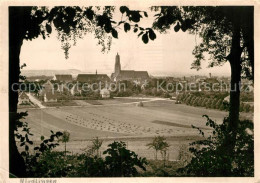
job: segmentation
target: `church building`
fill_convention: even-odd
[[[117,54],[115,60],[115,66],[114,73],[112,73],[111,78],[112,81],[132,80],[136,80],[141,81],[150,79],[147,71],[143,71],[125,70],[121,70],[120,57],[118,53]]]

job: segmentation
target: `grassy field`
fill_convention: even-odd
[[[105,149],[108,144],[115,140],[122,140],[128,143],[129,149],[133,150],[141,156],[144,156],[150,159],[154,158],[153,151],[147,149],[146,144],[152,141],[153,136],[161,135],[166,137],[170,144],[170,159],[175,160],[178,156],[179,147],[199,138],[197,130],[190,127],[192,125],[203,128],[205,132],[210,132],[209,128],[205,126],[206,119],[202,117],[203,113],[208,115],[217,122],[221,123],[227,112],[198,108],[180,104],[175,104],[175,102],[170,100],[162,100],[145,102],[143,107],[137,107],[135,103],[129,103],[129,99],[122,101],[116,99],[114,100],[96,101],[102,104],[97,105],[88,101],[88,105],[76,106],[71,106],[56,108],[34,109],[28,109],[28,116],[25,121],[27,121],[31,130],[34,135],[33,140],[38,142],[41,135],[50,136],[50,130],[57,131],[62,131],[66,130],[70,132],[70,141],[68,144],[68,150],[74,152],[82,152],[89,145],[92,138],[97,136],[105,140],[102,148]],[[62,144],[57,150],[63,150]]]

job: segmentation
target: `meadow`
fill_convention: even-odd
[[[31,138],[38,144],[41,135],[48,137],[50,134],[50,130],[57,131],[64,131],[66,130],[70,132],[70,141],[67,145],[67,150],[73,153],[78,153],[86,150],[91,143],[90,140],[96,136],[104,140],[101,150],[106,148],[106,145],[115,140],[121,140],[126,142],[129,149],[133,150],[139,155],[153,160],[153,151],[147,148],[146,144],[152,141],[152,138],[159,135],[166,137],[170,145],[169,152],[170,155],[169,160],[177,160],[180,147],[184,145],[187,146],[190,142],[200,138],[197,130],[191,127],[191,125],[202,128],[206,133],[212,130],[205,125],[206,119],[201,116],[205,114],[209,116],[218,123],[221,123],[224,117],[227,116],[227,112],[196,107],[189,106],[182,104],[177,104],[172,100],[143,100],[144,107],[140,107],[135,104],[141,100],[134,99],[131,103],[131,99],[116,99],[112,100],[102,100],[94,102],[84,101],[79,102],[82,105],[74,106],[55,107],[42,109],[27,109],[29,115],[25,118],[34,136]],[[63,150],[63,143],[56,149]],[[245,117],[251,118],[249,115]]]

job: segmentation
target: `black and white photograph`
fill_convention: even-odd
[[[1,77],[1,112],[3,127],[1,131],[1,147],[0,182],[19,182],[23,183],[95,181],[102,177],[101,182],[123,181],[130,181],[134,177],[136,182],[165,181],[173,182],[183,177],[183,182],[200,182],[198,178],[207,178],[207,182],[214,180],[218,182],[260,182],[256,167],[258,153],[254,130],[257,130],[256,116],[259,111],[256,93],[257,65],[259,57],[254,57],[259,47],[256,29],[259,25],[256,17],[259,13],[259,1],[244,1],[240,4],[184,4],[172,1],[150,3],[143,1],[116,1],[99,3],[82,1],[71,4],[58,1],[47,3],[16,3],[12,1],[2,1],[1,6],[1,61],[0,65]]]

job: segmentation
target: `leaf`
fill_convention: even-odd
[[[21,151],[21,155],[25,157],[26,156],[26,152],[24,150],[22,153]]]
[[[185,32],[186,32],[187,28],[186,24],[184,22],[181,27],[182,31]]]
[[[129,17],[129,21],[130,20],[137,23],[138,22],[139,22],[141,17],[142,17],[139,12],[140,11],[131,11],[131,16]]]
[[[118,37],[118,32],[114,29],[112,29],[112,36],[117,39]]]
[[[63,24],[63,29],[64,33],[69,34],[70,32],[70,28],[68,24]]]
[[[108,33],[111,31],[112,27],[111,26],[107,26],[107,24],[104,28],[107,34]]]
[[[39,150],[39,147],[34,147],[34,150]]]
[[[29,149],[28,145],[25,145],[25,150],[28,151]]]
[[[121,6],[120,9],[120,11],[122,14],[129,11],[129,8],[125,6]]]
[[[41,136],[41,141],[42,141],[46,138],[44,136]]]
[[[121,21],[117,24],[120,25],[126,21]]]
[[[148,17],[147,11],[146,13],[144,10],[144,16],[147,17]]]
[[[138,28],[134,28],[134,29],[135,34],[138,30]]]
[[[138,36],[139,38],[144,32],[143,31],[139,33]]]
[[[45,143],[45,144],[49,142],[49,140],[47,139],[42,142]]]
[[[180,26],[179,21],[175,27],[174,26],[174,31],[177,32],[180,30]]]
[[[22,146],[26,145],[25,144],[25,142],[23,142],[19,145]]]
[[[61,132],[56,132],[56,137],[62,136],[64,134]]]
[[[143,42],[146,44],[149,42],[147,31],[142,37]]]
[[[152,29],[149,29],[149,38],[152,40],[156,39],[156,35]]]
[[[126,32],[130,30],[131,28],[129,23],[125,23],[124,26],[124,31]]]
[[[94,14],[93,10],[89,9],[87,9],[85,13],[85,15],[86,15],[88,19],[92,21],[94,16]]]
[[[51,28],[50,24],[47,23],[46,25],[46,29],[49,34],[51,34],[52,30],[52,26]]]

